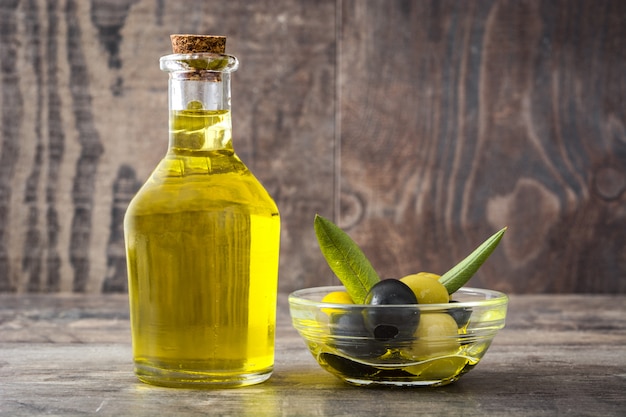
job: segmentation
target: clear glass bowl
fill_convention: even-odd
[[[293,325],[303,338],[316,361],[327,371],[348,383],[359,386],[376,385],[407,386],[441,386],[454,382],[477,365],[486,352],[497,332],[504,327],[509,298],[502,292],[464,287],[453,294],[451,303],[441,304],[399,305],[367,305],[322,303],[323,296],[334,291],[346,291],[342,286],[309,288],[296,291],[289,295],[290,312]],[[396,319],[398,331],[388,332],[372,331],[372,317],[382,317]]]

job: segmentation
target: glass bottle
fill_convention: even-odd
[[[129,293],[135,374],[144,382],[158,385],[178,387],[242,386],[261,382],[270,377],[273,368],[280,225],[279,211],[272,198],[234,152],[231,135],[230,76],[239,66],[236,57],[220,53],[171,54],[160,58],[161,69],[169,73],[169,148],[165,156],[131,202],[125,216],[125,233],[129,279]]]

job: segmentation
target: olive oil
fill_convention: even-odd
[[[229,108],[207,109],[202,102],[190,100],[185,109],[170,110],[170,142],[167,154],[131,202],[125,217],[125,234],[127,253],[133,348],[135,371],[140,380],[153,384],[178,387],[238,386],[261,382],[269,378],[273,367],[280,224],[279,212],[272,198],[234,152],[231,137],[231,114]]]

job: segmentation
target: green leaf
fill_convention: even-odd
[[[465,285],[496,248],[508,227],[505,227],[497,232],[485,241],[468,256],[439,278],[439,280],[446,288],[450,295]]]
[[[367,258],[356,243],[343,231],[329,220],[321,216],[316,215],[314,223],[315,232],[320,246],[321,251],[330,267],[345,287],[348,293],[356,304],[362,304],[371,287],[381,280],[378,275]]]

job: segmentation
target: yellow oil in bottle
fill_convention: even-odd
[[[132,335],[136,374],[142,381],[164,386],[209,386],[246,385],[263,381],[269,377],[273,367],[280,219],[276,205],[262,186],[233,152],[230,134],[230,110],[199,110],[172,111],[170,123],[170,147],[168,153],[130,204],[125,219]]]

